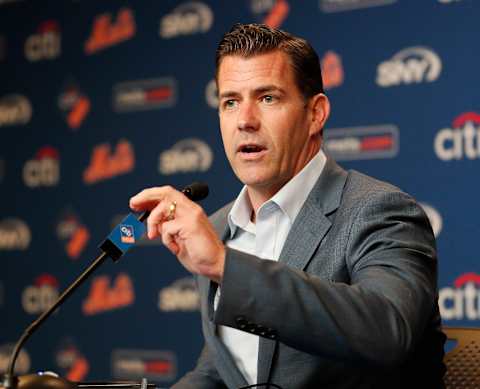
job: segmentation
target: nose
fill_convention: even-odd
[[[254,131],[258,130],[260,123],[257,108],[253,102],[245,101],[241,103],[237,119],[237,126],[239,130],[244,131]]]

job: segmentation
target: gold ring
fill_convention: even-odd
[[[175,217],[175,213],[177,204],[176,201],[174,201],[170,204],[169,208],[169,212],[167,218],[167,220],[173,220]]]

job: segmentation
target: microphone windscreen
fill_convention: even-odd
[[[207,184],[202,182],[194,182],[184,188],[182,191],[190,200],[194,201],[198,201],[202,200],[207,197],[209,193],[209,189]]]

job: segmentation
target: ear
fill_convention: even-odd
[[[330,114],[330,104],[329,100],[325,94],[321,93],[313,96],[310,100],[309,106],[310,112],[310,122],[309,135],[312,136],[322,133],[323,128]]]

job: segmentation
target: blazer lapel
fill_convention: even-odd
[[[331,226],[331,222],[328,216],[334,212],[339,206],[344,185],[348,174],[329,157],[323,171],[312,190],[295,220],[284,244],[279,260],[289,266],[302,270],[306,267],[308,263],[312,258],[314,253]]]
[[[314,253],[331,226],[331,222],[328,216],[334,212],[339,206],[344,185],[348,174],[329,157],[323,171],[300,211],[288,235],[280,255],[279,261],[298,269],[303,270],[312,258]],[[278,341],[260,338],[259,343],[259,351],[257,368],[258,374],[258,383],[264,383],[269,380],[274,356]]]

